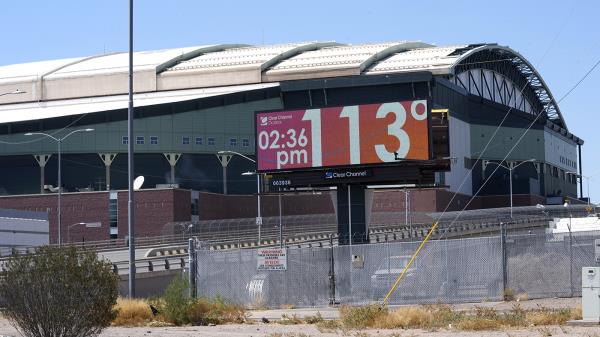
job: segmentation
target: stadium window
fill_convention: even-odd
[[[237,146],[237,138],[230,138],[230,146],[234,147]]]
[[[182,144],[185,145],[189,145],[190,143],[190,137],[187,136],[183,136],[182,139]]]
[[[196,137],[195,140],[195,144],[198,145],[203,145],[203,138],[201,137]]]
[[[127,145],[128,143],[128,136],[123,136],[122,139],[122,144]]]
[[[207,140],[208,145],[210,146],[214,146],[215,144],[215,138],[211,137],[210,136]]]
[[[153,145],[157,145],[158,143],[158,137],[156,136],[151,136],[150,139],[150,144]]]
[[[143,145],[145,142],[144,136],[136,136],[136,144],[139,145]]]
[[[242,146],[245,147],[249,147],[249,139],[244,138],[243,140],[242,138]]]

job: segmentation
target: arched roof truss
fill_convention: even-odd
[[[540,75],[528,61],[512,49],[492,44],[485,45],[471,45],[470,48],[457,49],[456,53],[460,55],[453,67],[451,77],[456,83],[471,93],[535,115],[539,113],[544,112],[548,120],[568,131],[567,127],[557,103]]]

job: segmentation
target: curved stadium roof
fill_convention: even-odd
[[[399,42],[347,45],[334,42],[314,42],[259,46],[233,44],[213,45],[139,52],[134,53],[134,82],[136,106],[179,101],[238,91],[274,86],[283,81],[357,75],[387,74],[426,71],[449,78],[472,68],[501,63],[508,66],[525,87],[523,92],[533,99],[536,111],[545,111],[550,121],[566,130],[566,125],[550,91],[538,73],[528,61],[512,49],[494,44],[465,44],[439,47],[416,41],[399,41]],[[0,96],[0,123],[39,119],[126,107],[128,57],[128,53],[113,53],[86,57],[0,66],[0,93],[21,89],[25,94]]]

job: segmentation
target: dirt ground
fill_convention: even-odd
[[[489,336],[508,337],[526,337],[533,336],[537,337],[550,336],[589,337],[600,337],[600,327],[582,327],[558,326],[540,327],[502,331],[467,332],[449,330],[427,331],[414,329],[406,330],[381,330],[341,331],[320,333],[314,325],[283,325],[258,323],[260,324],[229,325],[206,327],[179,327],[157,328],[122,328],[112,327],[105,330],[100,337],[145,337],[149,336],[164,337],[286,337],[338,337],[342,336],[357,337],[414,337],[421,336],[444,337],[485,337]],[[1,321],[0,326],[0,336],[21,336],[15,329],[7,325],[7,321]]]
[[[426,331],[417,329],[401,330],[370,329],[358,331],[347,331],[321,332],[313,325],[282,325],[275,323],[266,324],[256,322],[249,324],[235,324],[218,326],[158,327],[125,328],[119,327],[111,327],[105,330],[100,336],[105,337],[140,337],[144,336],[169,337],[290,337],[332,337],[336,336],[363,337],[413,337],[422,336],[445,337],[468,337],[489,336],[518,337],[533,336],[537,337],[556,336],[600,337],[600,327],[583,327],[561,326],[535,327],[524,329],[512,329],[504,331],[494,331],[472,332],[456,331],[451,328],[434,331]],[[334,318],[338,316],[336,308],[315,308],[313,309],[291,309],[256,311],[251,311],[251,319],[260,320],[263,316],[272,320],[280,318],[281,314],[296,315],[300,317],[308,315],[313,315],[318,311],[326,318]],[[572,299],[548,299],[525,301],[518,302],[525,309],[534,309],[539,307],[556,308],[576,307],[580,306],[580,298]],[[462,304],[454,307],[458,310],[468,310],[475,305],[493,307],[500,311],[509,310],[515,302],[488,302],[473,304]],[[7,320],[0,318],[0,337],[8,336],[21,337],[17,330],[10,326]]]

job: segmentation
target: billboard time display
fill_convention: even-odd
[[[410,101],[369,104],[287,111],[261,112],[256,113],[256,142],[258,171],[271,171],[341,166],[377,164],[395,162],[395,151],[399,159],[426,160],[430,157],[428,120],[429,112],[426,99]]]

